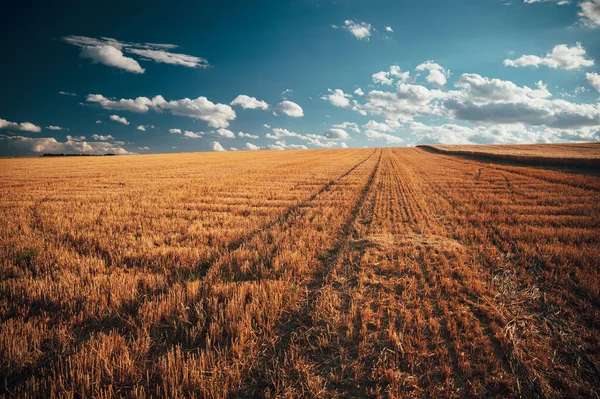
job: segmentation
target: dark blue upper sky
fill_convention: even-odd
[[[77,153],[133,152],[140,153],[242,149],[395,146],[432,142],[459,143],[491,143],[600,141],[600,120],[598,60],[600,56],[600,0],[571,1],[549,0],[449,0],[329,1],[300,1],[140,2],[25,2],[15,5],[2,4],[2,58],[0,72],[0,155],[33,155],[46,152]]]

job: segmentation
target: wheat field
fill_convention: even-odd
[[[0,395],[4,397],[130,398],[323,397],[498,397],[575,398],[600,396],[600,178],[588,174],[484,162],[412,148],[179,154],[115,157],[0,159]]]

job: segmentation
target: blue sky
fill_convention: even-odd
[[[300,0],[296,1],[216,2],[107,2],[88,4],[79,1],[43,2],[5,6],[0,69],[0,156],[36,155],[47,152],[68,153],[155,153],[192,151],[402,146],[426,143],[514,143],[600,141],[600,0],[498,0],[416,1]]]

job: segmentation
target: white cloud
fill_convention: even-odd
[[[212,151],[221,152],[226,151],[220,143],[216,141],[213,141],[212,144]]]
[[[20,122],[22,123],[11,122],[0,118],[0,129],[12,130],[21,131],[36,132],[41,132],[41,127],[29,122]]]
[[[77,94],[75,93],[68,92],[64,91],[61,91],[57,92],[61,95],[70,96],[77,96]]]
[[[332,128],[325,132],[324,136],[328,139],[335,140],[345,140],[349,138],[349,134],[344,130],[339,128]]]
[[[97,124],[101,124],[104,123],[100,120],[96,120],[95,124],[96,123]]]
[[[441,88],[445,85],[450,74],[451,73],[440,65],[430,60],[417,66],[415,70],[420,71],[428,70],[429,72],[428,76],[426,77],[426,81],[437,86]]]
[[[362,126],[367,130],[374,130],[384,132],[391,132],[395,130],[394,128],[386,123],[380,123],[373,120],[368,121],[366,124]]]
[[[593,66],[595,61],[586,58],[586,50],[582,47],[581,43],[577,43],[574,47],[569,47],[564,44],[556,45],[551,52],[544,57],[540,57],[535,55],[525,55],[513,60],[507,59],[503,62],[506,67],[525,67],[530,66],[537,67],[544,65],[554,69],[565,69],[567,70]]]
[[[415,139],[414,144],[432,144],[436,143],[451,144],[507,144],[532,143],[540,143],[547,142],[547,139],[541,134],[528,131],[523,124],[501,125],[496,125],[489,127],[483,126],[471,127],[454,124],[449,124],[429,126],[418,122],[413,122],[410,126],[412,134]]]
[[[344,122],[340,124],[333,124],[332,127],[347,130],[353,131],[357,133],[360,133],[360,129],[358,126],[358,124],[351,122]]]
[[[345,20],[343,28],[347,30],[359,40],[369,40],[371,33],[372,25],[364,22],[357,22],[350,20]]]
[[[170,130],[169,128],[169,133],[174,134],[180,134],[182,133],[181,129],[175,128],[171,128]]]
[[[401,138],[387,133],[383,133],[379,131],[373,130],[366,130],[365,133],[366,137],[371,140],[377,139],[381,139],[385,141],[386,143],[391,144],[396,144],[401,143],[405,140]]]
[[[539,126],[544,125],[551,128],[564,129],[576,129],[592,126],[600,126],[600,104],[581,104],[573,103],[560,99],[553,100],[546,87],[542,82],[538,82],[537,89],[532,89],[526,86],[520,88],[512,82],[485,78],[475,74],[463,74],[455,86],[464,89],[460,92],[454,92],[449,98],[444,101],[444,107],[450,111],[450,117],[475,122],[484,122],[504,124],[520,123],[531,126]]]
[[[199,57],[176,53],[172,53],[164,50],[148,49],[138,49],[132,48],[125,51],[142,56],[144,60],[151,60],[156,62],[193,68],[199,67],[204,69],[210,66],[207,60]]]
[[[258,135],[254,135],[246,133],[240,131],[238,134],[239,137],[243,137],[253,139],[258,139],[259,137]]]
[[[445,91],[434,89],[415,84],[398,83],[394,91],[373,90],[360,96],[361,103],[339,89],[329,91],[328,95],[321,97],[336,106],[354,110],[362,115],[383,116],[386,120],[386,124],[395,130],[400,124],[413,122],[415,117],[425,116],[483,124],[511,125],[518,124],[530,127],[560,130],[562,137],[568,137],[567,131],[577,131],[577,137],[588,139],[595,136],[584,129],[600,128],[600,103],[592,104],[587,103],[579,104],[560,99],[552,99],[552,95],[545,84],[539,80],[534,88],[526,86],[521,87],[510,81],[486,78],[476,74],[463,74],[455,84],[457,89]],[[398,138],[382,136],[390,133],[370,126],[365,126],[367,138],[385,138],[391,142],[399,141]]]
[[[271,126],[267,124],[264,124],[263,127],[267,128],[271,128]]]
[[[183,137],[196,139],[202,137],[204,134],[204,132],[198,132],[198,133],[190,131],[184,131],[183,133]]]
[[[238,105],[245,109],[258,109],[267,110],[270,106],[264,101],[258,101],[255,97],[251,97],[246,95],[239,95],[229,104],[233,106]]]
[[[262,147],[253,144],[251,143],[246,143],[244,147],[248,150],[258,150]]]
[[[126,111],[138,113],[146,113],[151,109],[155,109],[159,107],[159,104],[166,102],[162,96],[155,96],[152,100],[146,97],[139,97],[135,99],[128,99],[112,100],[100,94],[88,94],[85,101],[99,104],[103,108],[109,110]]]
[[[393,120],[400,120],[407,121],[411,120],[416,116],[427,116],[440,115],[441,112],[438,105],[431,102],[434,100],[441,99],[447,96],[448,94],[439,90],[431,90],[423,86],[401,83],[399,83],[395,92],[387,92],[376,90],[367,93],[363,97],[367,102],[362,105],[356,103],[354,109],[365,114],[378,115]]]
[[[341,142],[339,146],[342,148],[348,148],[348,146],[345,142]]]
[[[289,116],[296,117],[301,117],[304,115],[303,110],[299,105],[291,101],[285,100],[278,104],[277,109]]]
[[[285,140],[280,140],[278,141],[277,141],[273,144],[269,144],[268,143],[267,148],[271,150],[304,150],[308,149],[308,147],[304,145],[293,144],[289,144],[284,141]]]
[[[229,138],[235,138],[235,134],[231,131],[227,129],[221,128],[216,130],[216,134],[222,137]]]
[[[126,125],[128,125],[130,124],[127,120],[126,118],[118,116],[119,115],[111,115],[110,118],[110,120]]]
[[[537,3],[552,2],[557,4],[558,5],[565,5],[570,3],[570,0],[524,0],[524,3],[529,4]]]
[[[137,147],[139,150],[146,151],[150,150],[150,148],[146,146],[142,146],[144,147]]]
[[[138,125],[136,129],[140,131],[146,131],[146,127],[142,125]]]
[[[64,130],[64,128],[59,126],[51,125],[50,125],[46,127],[46,129],[54,131],[59,131]]]
[[[166,111],[170,111],[172,115],[183,116],[202,120],[207,122],[209,126],[217,128],[225,128],[229,126],[229,121],[236,118],[235,112],[229,105],[223,104],[216,104],[210,101],[205,97],[199,97],[195,99],[184,98],[179,100],[167,101],[159,94],[151,99],[147,97],[139,97],[135,99],[129,99],[111,100],[99,94],[90,94],[86,97],[86,101],[99,104],[102,108],[110,110],[124,110],[132,112],[143,113],[153,110],[157,112]]]
[[[67,141],[63,142],[59,142],[54,138],[33,138],[18,136],[6,136],[0,138],[6,142],[9,147],[28,153],[49,153],[58,154],[62,153],[67,154],[82,154],[101,155],[109,153],[120,155],[130,154],[130,152],[121,147],[121,144],[102,142],[85,142],[85,137],[75,138],[67,135]]]
[[[402,72],[399,66],[391,66],[389,71],[383,71],[373,74],[372,77],[374,83],[378,83],[384,85],[392,85],[396,79],[398,82],[407,82],[410,78],[410,72]],[[362,94],[358,94],[363,91],[357,88],[356,94],[360,95]]]
[[[217,128],[225,128],[229,126],[229,121],[236,118],[235,112],[229,105],[223,104],[214,104],[205,97],[199,97],[195,99],[190,99],[186,98],[179,100],[158,103],[158,108],[164,110],[169,110],[173,115],[182,116],[203,120],[207,122],[209,126]]]
[[[94,140],[99,141],[104,141],[115,140],[113,136],[111,135],[103,135],[93,134],[92,137]],[[85,140],[85,136],[83,139]]]
[[[322,96],[321,99],[328,101],[333,105],[337,107],[346,108],[350,107],[351,103],[350,102],[352,95],[344,93],[342,90],[338,89],[333,90],[327,89],[330,94]]]
[[[279,139],[283,137],[301,137],[298,133],[281,128],[273,128],[273,134],[267,133],[265,136],[266,138],[275,140]]]
[[[579,6],[581,10],[578,14],[584,24],[589,27],[594,28],[600,27],[600,0],[592,0],[590,1],[585,1],[580,3]]]
[[[140,43],[124,42],[109,38],[95,38],[71,35],[63,37],[63,41],[81,48],[81,57],[92,59],[94,62],[121,69],[134,73],[144,73],[144,70],[135,59],[125,56],[123,52],[134,54],[140,56],[142,60],[194,68],[206,68],[210,66],[205,59],[199,57],[167,51],[177,47],[176,45],[168,44]]]
[[[125,70],[132,73],[141,74],[145,71],[135,59],[123,55],[122,51],[114,47],[105,45],[106,46],[98,46],[84,47],[81,52],[80,56],[83,58],[89,58],[95,63],[99,63]]]
[[[387,32],[393,32],[393,30],[390,26],[386,26],[385,29]]]
[[[589,84],[595,89],[600,92],[600,74],[593,72],[591,73],[586,73],[586,78]]]

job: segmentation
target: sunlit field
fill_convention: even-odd
[[[600,391],[600,178],[590,174],[476,161],[415,148],[179,154],[113,157],[0,159],[0,395],[8,397],[358,397],[598,397]]]

